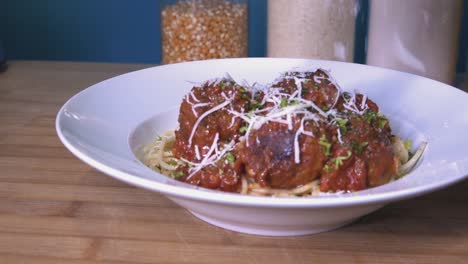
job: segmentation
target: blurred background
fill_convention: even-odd
[[[0,46],[8,60],[53,60],[157,64],[163,61],[161,19],[162,9],[169,5],[167,1],[149,0],[132,1],[128,0],[82,0],[78,1],[44,0],[39,1],[25,0],[1,0],[0,5]],[[244,0],[248,7],[248,28],[247,53],[249,57],[280,56],[289,56],[281,52],[282,48],[295,46],[274,46],[278,39],[291,39],[287,35],[275,34],[275,27],[282,31],[284,25],[290,25],[290,30],[301,26],[297,20],[293,25],[290,20],[276,20],[275,12],[294,12],[292,16],[301,10],[307,10],[303,3],[313,3],[323,5],[320,1],[329,3],[325,0],[303,1],[296,1],[291,5],[285,0],[271,0],[276,6],[265,0]],[[352,49],[352,54],[341,60],[365,63],[370,53],[376,65],[388,63],[388,58],[374,57],[382,53],[379,49],[377,53],[370,51],[368,44],[383,46],[378,41],[385,43],[385,36],[373,35],[373,42],[369,44],[369,31],[382,32],[381,27],[370,15],[372,0],[346,1],[355,3],[353,9],[353,36],[354,46],[335,46],[335,55],[338,47],[340,52]],[[449,41],[456,42],[454,53],[455,58],[454,65],[456,72],[465,72],[468,64],[468,6],[461,1],[453,0],[459,3],[451,8],[455,11],[459,10],[459,17],[454,20],[459,26],[456,31],[458,37],[444,40],[445,36],[440,36],[441,42]],[[432,18],[441,21],[450,20],[453,14],[439,16],[429,9],[422,14],[422,19]],[[291,55],[298,56],[310,54],[310,50]],[[451,1],[437,0],[444,5]],[[335,0],[334,4],[344,4],[339,0]],[[302,19],[302,23],[315,22]],[[422,47],[431,43],[420,43]],[[338,16],[345,16],[338,10]],[[402,10],[392,10],[400,14]],[[350,24],[344,20],[339,23]],[[392,21],[384,21],[381,23],[392,23]],[[421,5],[412,8],[421,9]],[[386,11],[389,6],[382,6]],[[394,29],[384,28],[389,32]],[[342,29],[344,33],[351,30]],[[331,20],[323,15],[322,19],[327,19]],[[303,46],[307,44],[295,42]],[[380,11],[375,9],[375,15]],[[331,58],[326,57],[314,56],[320,58]],[[414,0],[401,3],[418,1]],[[380,8],[375,4],[375,8]]]
[[[34,60],[63,60],[109,62],[144,63],[160,63],[162,59],[161,52],[161,23],[160,13],[161,3],[157,0],[140,0],[136,1],[126,0],[82,0],[78,1],[44,0],[39,1],[23,0],[1,0],[0,5],[0,37],[9,59]],[[249,0],[249,7],[250,29],[249,50],[249,56],[264,56],[266,44],[266,0]]]

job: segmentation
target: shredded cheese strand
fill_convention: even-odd
[[[197,120],[192,130],[188,141],[190,147],[192,144],[192,140],[196,130],[198,127],[198,126],[203,119],[210,114],[215,112],[223,108],[232,102],[230,101],[232,100],[227,100],[222,103],[203,113]]]
[[[189,91],[191,92],[189,93],[192,98],[195,102],[200,102],[200,100],[194,95],[193,91]]]
[[[188,179],[192,177],[193,175],[199,171],[208,164],[209,159],[213,152],[214,152],[218,142],[219,138],[219,133],[216,133],[215,137],[209,151],[208,152],[204,157],[200,163],[191,163],[195,166],[191,168],[191,174],[186,178]]]
[[[195,145],[195,153],[197,160],[201,160],[201,157],[198,145]]]

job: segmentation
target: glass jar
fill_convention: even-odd
[[[162,63],[166,64],[187,61],[220,58],[247,57],[248,47],[248,10],[246,0],[164,0],[161,9],[162,45]]]
[[[382,0],[371,0],[367,58],[367,63],[371,65],[380,66],[424,76],[447,83],[452,83],[455,77],[462,5],[462,0]]]
[[[355,34],[356,17],[358,13],[359,7],[357,0],[268,0],[268,29],[267,38],[268,43],[267,48],[269,57],[286,57],[309,58],[335,60],[352,62],[354,56]]]

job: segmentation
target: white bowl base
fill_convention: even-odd
[[[203,221],[215,226],[225,229],[237,232],[248,234],[266,236],[298,236],[315,234],[334,230],[349,224],[357,220],[359,217],[354,219],[336,223],[324,225],[316,226],[318,225],[302,226],[277,226],[265,224],[266,225],[251,225],[235,222],[229,222],[214,218],[204,215],[188,210],[191,213],[196,217]]]

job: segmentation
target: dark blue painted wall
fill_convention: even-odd
[[[16,59],[37,59],[127,62],[159,63],[161,59],[160,34],[160,2],[156,0],[79,0],[75,1],[51,0],[0,0],[0,38],[9,58]],[[249,56],[264,56],[266,45],[266,0],[250,0]]]
[[[459,44],[459,58],[457,66],[457,70],[460,72],[467,72],[468,70],[468,1],[465,0],[464,3],[462,21],[462,25]]]
[[[10,58],[21,59],[83,60],[90,61],[148,62],[156,62],[160,60],[159,41],[159,20],[158,1],[150,0],[131,1],[127,0],[86,0],[72,1],[50,0],[43,1],[23,0],[3,0],[5,5],[4,16],[0,24],[6,25],[2,30],[2,37],[7,54]]]
[[[8,58],[14,59],[100,61],[113,62],[130,62],[159,63],[161,59],[160,34],[160,0],[30,0],[0,0],[0,41],[6,51]],[[257,57],[266,55],[267,0],[249,0],[249,56]],[[365,62],[365,38],[367,27],[368,0],[360,0],[362,9],[357,19],[355,62]],[[460,57],[458,69],[464,71],[467,58],[468,38],[468,4],[464,5],[463,32],[460,42]]]

